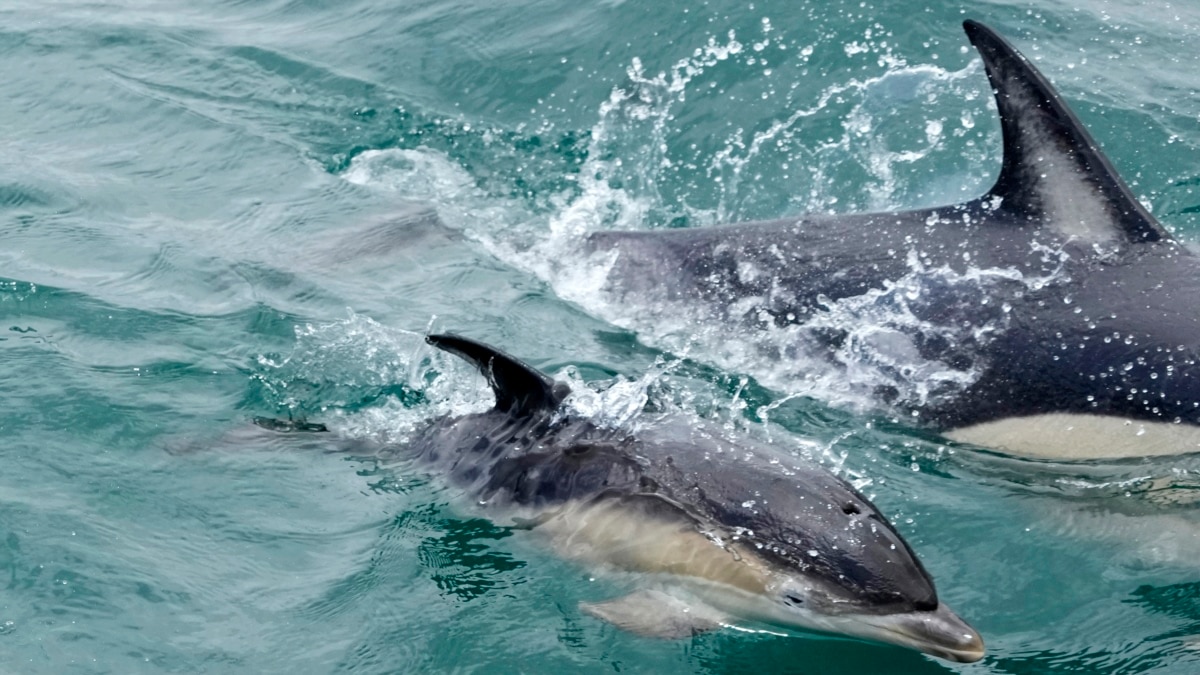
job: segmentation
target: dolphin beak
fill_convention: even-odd
[[[891,634],[884,638],[891,642],[911,647],[925,653],[954,662],[969,663],[980,660],[985,655],[985,646],[979,633],[946,606],[940,603],[934,611],[919,611],[889,615],[878,626]]]

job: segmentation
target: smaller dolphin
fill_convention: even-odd
[[[562,407],[570,388],[492,347],[455,335],[430,335],[426,342],[473,363],[490,383],[497,403],[489,411],[433,421],[403,452],[471,495],[497,521],[524,523],[556,553],[598,568],[640,573],[648,586],[625,597],[580,605],[583,612],[639,634],[666,638],[683,637],[738,622],[756,622],[780,627],[812,630],[900,645],[955,662],[974,662],[985,654],[980,635],[939,600],[931,577],[884,515],[849,484],[825,470],[745,437],[734,442],[693,419],[677,416],[649,422],[634,432],[606,429]]]

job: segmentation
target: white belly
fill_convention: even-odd
[[[942,434],[952,440],[997,449],[1013,455],[1043,459],[1083,460],[1200,453],[1200,427],[1182,424],[1139,421],[1099,415],[1053,413],[1002,419],[952,430]]]

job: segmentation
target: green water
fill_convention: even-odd
[[[727,369],[722,355],[695,348],[682,363],[660,349],[679,328],[623,330],[620,311],[591,294],[574,243],[592,229],[690,226],[819,210],[845,211],[953,202],[980,192],[999,166],[999,136],[981,67],[958,27],[965,16],[988,21],[1009,36],[1056,82],[1140,197],[1183,239],[1200,239],[1199,10],[1189,3],[1091,2],[621,2],[146,1],[96,2],[9,0],[0,6],[0,635],[0,673],[405,672],[1191,673],[1200,671],[1200,461],[1193,457],[1070,466],[1016,461],[943,442],[848,401],[829,406],[819,390],[798,398],[768,362]],[[852,641],[721,631],[674,643],[633,638],[578,613],[577,602],[614,597],[633,581],[558,561],[521,533],[490,522],[432,477],[369,457],[369,442],[400,441],[426,418],[486,404],[483,382],[422,350],[420,334],[431,326],[488,340],[548,370],[599,383],[647,376],[661,404],[716,418],[843,470],[898,524],[937,581],[941,597],[981,631],[990,650],[983,662],[959,667],[896,648]],[[246,429],[255,414],[326,419],[342,440],[271,437]],[[614,394],[596,404],[612,415],[623,400]]]

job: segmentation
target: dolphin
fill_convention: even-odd
[[[728,441],[722,432],[692,418],[665,416],[626,432],[603,427],[563,406],[570,387],[491,347],[456,335],[429,335],[426,342],[470,362],[485,376],[495,395],[495,406],[484,412],[436,420],[397,451],[464,492],[495,521],[520,524],[562,556],[604,570],[633,572],[644,587],[627,596],[579,606],[583,612],[637,634],[674,639],[741,623],[817,631],[899,645],[958,663],[982,659],[985,647],[978,633],[940,601],[930,575],[886,517],[850,484],[821,468],[747,437]],[[285,431],[323,431],[324,426],[259,420],[260,426]]]
[[[873,406],[898,411],[953,439],[1037,457],[1088,458],[1199,452],[1200,444],[1200,270],[1195,253],[1178,243],[1135,197],[1083,125],[1041,73],[1005,39],[984,24],[967,19],[962,27],[982,58],[1000,116],[1004,157],[994,186],[976,199],[942,207],[847,215],[808,215],[732,225],[650,231],[592,233],[587,250],[610,257],[604,291],[622,306],[651,307],[658,315],[760,335],[769,330],[786,336],[779,359],[798,351],[848,373],[865,360],[910,388],[882,381],[865,394]],[[880,317],[863,309],[887,310],[894,321],[870,325],[845,320],[846,316]]]

